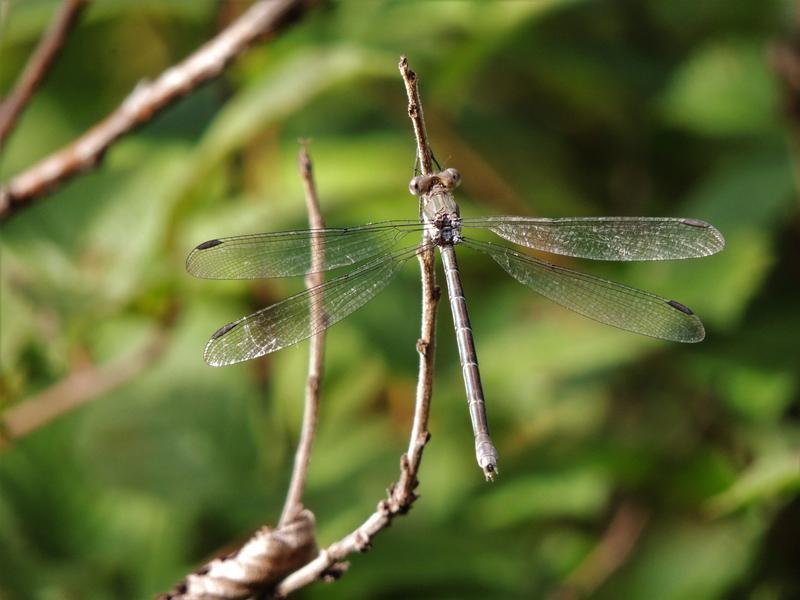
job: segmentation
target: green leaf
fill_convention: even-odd
[[[769,71],[765,57],[765,48],[758,42],[747,40],[718,40],[697,51],[678,69],[662,98],[662,111],[667,120],[682,127],[704,135],[721,136],[759,133],[766,129],[777,126],[777,96],[775,82]]]
[[[298,52],[251,83],[225,105],[209,128],[200,145],[195,169],[198,173],[244,145],[265,128],[296,112],[314,98],[335,86],[366,77],[386,77],[395,76],[397,58],[391,55],[343,45],[325,48],[316,48]]]
[[[795,447],[765,454],[741,474],[731,487],[708,501],[707,508],[714,516],[725,515],[749,505],[771,501],[781,497],[788,499],[800,491],[800,452]]]
[[[631,561],[601,589],[597,597],[601,599],[646,598],[650,600],[710,600],[723,597],[726,590],[743,577],[753,555],[754,542],[760,531],[759,525],[742,522],[710,524],[687,522],[662,522],[657,530],[637,545]]]
[[[492,490],[477,500],[474,511],[479,514],[484,525],[490,528],[511,527],[530,520],[562,518],[589,518],[598,513],[605,505],[611,492],[608,478],[594,467],[579,467],[547,473],[538,473],[518,478]]]

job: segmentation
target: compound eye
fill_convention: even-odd
[[[420,181],[421,177],[414,177],[409,184],[409,192],[415,196],[419,196],[421,192]]]
[[[461,178],[459,171],[454,168],[449,168],[444,171],[448,175],[448,179],[450,183],[449,187],[454,188],[460,184]]]

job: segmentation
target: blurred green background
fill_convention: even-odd
[[[100,166],[2,224],[0,408],[8,411],[86,367],[129,360],[161,334],[166,343],[140,373],[0,452],[0,598],[143,598],[164,590],[224,545],[242,539],[279,515],[300,423],[308,343],[253,362],[217,369],[205,366],[201,349],[216,327],[301,289],[302,281],[222,282],[195,280],[183,270],[187,251],[208,238],[306,227],[305,207],[296,165],[299,137],[310,137],[323,211],[331,226],[416,217],[417,207],[406,189],[414,164],[414,144],[397,63],[404,52],[418,73],[431,142],[441,164],[462,170],[462,214],[687,216],[711,221],[726,235],[727,249],[717,257],[663,264],[617,264],[567,260],[564,264],[681,300],[703,317],[707,340],[692,347],[647,339],[595,323],[539,298],[480,255],[460,254],[501,471],[498,482],[486,485],[477,467],[448,306],[441,304],[431,435],[420,474],[420,498],[336,584],[307,587],[300,597],[774,599],[800,596],[800,403],[800,228],[791,135],[781,84],[768,63],[768,48],[793,30],[792,3],[787,0],[422,2],[376,1],[329,2],[271,41],[256,45],[219,79],[178,102],[111,149]],[[416,379],[419,294],[417,266],[409,265],[385,293],[329,331],[320,425],[305,503],[317,514],[320,543],[327,544],[359,525],[398,474],[398,456],[406,448]],[[10,140],[0,167],[1,181],[64,145],[115,108],[139,80],[154,77],[205,41],[247,6],[235,2],[98,0],[92,3]],[[0,38],[0,93],[7,93],[58,2],[12,0]]]

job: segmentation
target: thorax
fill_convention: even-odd
[[[422,196],[422,207],[423,217],[428,229],[429,236],[436,245],[453,245],[461,242],[461,223],[459,207],[455,202],[451,192],[445,189],[434,189],[431,192]]]

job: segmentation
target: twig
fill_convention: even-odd
[[[13,129],[16,122],[38,86],[42,82],[66,40],[71,29],[76,24],[80,14],[87,4],[88,0],[63,0],[48,29],[43,35],[38,45],[29,58],[11,93],[0,104],[0,153],[1,155],[7,138]]]
[[[429,438],[427,433],[418,439],[412,454],[416,462],[412,462],[405,453],[401,458],[401,475],[399,481],[388,489],[388,498],[380,501],[375,512],[368,518],[353,532],[322,550],[316,558],[284,579],[276,588],[275,593],[276,597],[283,597],[318,580],[337,577],[346,570],[347,565],[341,562],[353,552],[363,552],[369,549],[375,535],[390,525],[395,516],[407,513],[416,498],[415,489],[418,483],[416,475],[422,456],[423,449]]]
[[[54,419],[116,388],[135,377],[154,362],[166,350],[168,335],[160,330],[151,340],[133,354],[112,360],[102,366],[89,366],[73,373],[57,384],[35,396],[6,410],[0,417],[0,448],[4,445],[20,438],[45,425]]]
[[[432,253],[422,251],[419,255],[422,283],[422,304],[421,335],[416,346],[420,356],[415,412],[408,452],[400,457],[400,479],[389,488],[387,498],[379,502],[376,511],[350,534],[321,551],[315,559],[283,580],[276,588],[275,592],[278,597],[283,597],[315,581],[337,576],[345,570],[347,565],[341,562],[350,554],[367,550],[376,534],[390,525],[394,517],[407,513],[416,499],[417,475],[425,445],[430,438],[427,427],[432,388],[435,347],[435,322],[440,290],[436,285]],[[401,57],[399,68],[405,84],[409,102],[409,115],[413,122],[422,172],[426,174],[431,172],[431,154],[428,146],[416,82],[416,75],[409,69],[406,57]]]
[[[417,344],[420,360],[415,410],[408,452],[400,457],[400,479],[389,488],[386,499],[380,500],[376,510],[357,529],[320,552],[309,562],[310,556],[315,552],[313,515],[300,507],[302,484],[305,478],[313,429],[311,419],[304,419],[303,434],[295,461],[295,472],[280,525],[277,529],[263,528],[241,549],[226,557],[212,561],[177,585],[164,599],[243,598],[270,591],[274,596],[283,597],[315,581],[338,577],[347,567],[343,560],[352,553],[367,551],[375,535],[388,526],[396,516],[407,513],[416,499],[417,476],[424,448],[430,436],[427,430],[428,416],[432,391],[436,309],[440,294],[435,282],[432,253],[419,253],[422,278],[422,313],[421,336]],[[423,173],[430,173],[431,165],[415,78],[403,57],[399,67],[414,111],[408,110],[415,128]],[[318,211],[308,157],[301,151],[301,170],[305,184],[312,228],[322,228],[321,220],[315,222],[312,215]],[[316,412],[316,397],[319,378],[313,374],[323,358],[321,346],[315,363],[313,346],[306,394],[306,416]],[[319,305],[316,314],[312,305],[312,318],[324,318]],[[320,251],[313,260],[325,261]],[[308,443],[308,450],[301,450],[304,443]],[[310,397],[314,406],[309,408]]]
[[[322,293],[313,297],[310,309],[310,316],[313,329],[319,332],[310,338],[309,355],[309,367],[305,393],[305,404],[300,438],[295,456],[293,472],[283,511],[279,521],[279,527],[290,520],[302,510],[302,499],[318,417],[320,391],[324,354],[325,333],[324,322],[326,317],[322,302]],[[320,209],[316,188],[313,176],[312,164],[306,145],[302,143],[298,162],[303,183],[309,220],[309,225],[312,230],[320,230],[326,227]],[[324,239],[318,234],[312,234],[310,242],[311,248],[311,267],[305,281],[307,289],[323,284],[324,279],[323,269],[325,262]]]
[[[156,114],[175,101],[216,76],[254,41],[264,35],[275,31],[297,13],[313,5],[316,0],[259,0],[227,28],[184,60],[166,70],[154,82],[140,82],[117,109],[74,141],[13,178],[0,189],[0,219],[7,218],[11,212],[79,173],[97,166],[107,149],[120,137],[153,118]]]
[[[399,64],[399,69],[404,82],[408,99],[408,114],[412,122],[414,129],[417,147],[417,154],[423,176],[432,173],[432,153],[428,143],[423,112],[418,90],[416,73],[410,69],[406,56],[401,56]]]
[[[300,438],[295,456],[293,471],[283,510],[276,528],[263,527],[240,549],[224,557],[213,560],[197,571],[189,575],[169,593],[160,597],[168,600],[203,598],[228,599],[248,598],[255,594],[267,592],[279,581],[312,559],[317,551],[313,513],[303,508],[302,500],[318,418],[319,400],[324,354],[325,331],[323,326],[325,318],[322,296],[318,295],[311,304],[310,315],[312,325],[318,332],[310,338],[309,369],[305,391],[305,405]],[[310,158],[305,143],[301,142],[298,164],[305,193],[310,229],[319,230],[325,227],[321,213]],[[311,252],[311,267],[305,281],[307,289],[321,284],[324,280],[323,269],[325,261],[324,242],[320,235],[312,235],[310,242]]]
[[[417,349],[420,357],[416,396],[415,412],[409,444],[408,455],[413,458],[417,442],[427,431],[428,418],[432,393],[435,350],[435,318],[440,292],[435,280],[435,255],[432,247],[427,243],[427,228],[424,234],[422,246],[426,248],[418,254],[420,266],[422,293],[422,334],[417,343]],[[414,128],[418,159],[423,176],[432,173],[432,152],[428,143],[423,110],[419,95],[416,73],[410,69],[406,56],[401,56],[398,66],[405,85],[408,101],[408,114]]]
[[[434,263],[434,253],[429,249],[417,253],[420,267],[422,302],[422,316],[421,335],[417,342],[416,348],[419,355],[419,364],[414,415],[409,443],[408,454],[412,462],[417,462],[416,452],[421,451],[419,440],[428,436],[428,422],[432,392],[435,354],[435,337],[436,311],[440,295],[440,288],[436,285]]]

